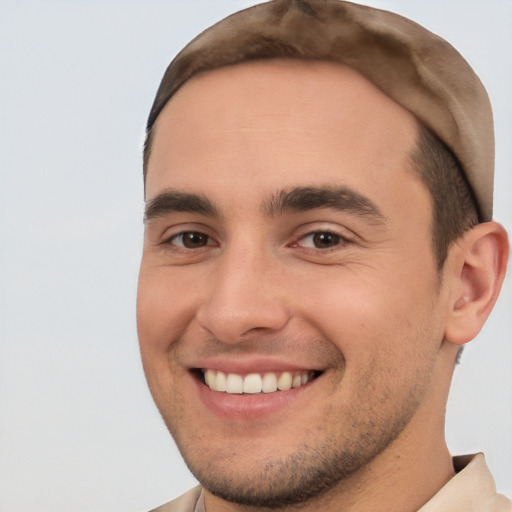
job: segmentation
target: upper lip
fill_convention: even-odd
[[[247,355],[238,355],[236,356],[218,356],[195,359],[193,364],[189,365],[191,370],[204,369],[208,369],[237,374],[244,375],[252,373],[291,372],[316,371],[322,371],[324,368],[298,362],[292,362],[281,357],[277,358],[275,357]]]

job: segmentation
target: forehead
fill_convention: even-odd
[[[307,185],[316,179],[353,186],[365,181],[375,185],[389,178],[385,173],[393,168],[403,169],[416,140],[417,124],[414,116],[393,101],[358,73],[342,65],[318,61],[276,60],[256,61],[214,70],[195,77],[182,87],[168,103],[156,122],[146,184],[148,198],[167,187],[200,187],[218,177],[218,181],[226,180],[228,172],[247,183],[263,180],[274,186],[276,181],[295,181],[294,185]]]

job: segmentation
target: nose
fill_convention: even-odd
[[[286,325],[289,319],[283,274],[278,265],[274,264],[257,249],[251,252],[241,247],[225,252],[218,260],[213,271],[214,277],[209,283],[207,295],[197,312],[197,320],[200,325],[217,339],[225,343],[235,343],[243,341],[255,335],[278,331]]]

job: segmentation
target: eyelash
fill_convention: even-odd
[[[172,245],[182,250],[194,250],[201,249],[204,247],[217,245],[210,243],[214,239],[207,234],[200,231],[192,230],[187,230],[173,235],[162,242],[162,245]],[[191,237],[193,236],[206,238],[206,243],[197,247],[187,247],[186,244],[185,238],[187,235]],[[181,238],[181,244],[176,244],[175,241]],[[191,239],[189,237],[189,242]]]
[[[337,249],[341,245],[346,245],[352,243],[352,240],[333,230],[327,229],[320,229],[311,231],[301,236],[289,246],[294,247],[301,247],[308,250],[319,250],[324,252]],[[326,237],[325,241],[329,244],[333,243],[327,247],[319,247],[314,244],[323,242],[319,237]],[[309,247],[306,246],[305,241],[310,238],[313,246]]]
[[[308,232],[298,238],[287,247],[300,247],[309,250],[326,252],[337,248],[341,245],[346,245],[354,242],[350,239],[333,230],[325,229],[323,230],[320,229]],[[162,245],[172,245],[180,250],[189,251],[193,251],[217,245],[212,237],[201,231],[187,230],[173,235],[162,242]],[[193,242],[193,237],[199,238],[206,237],[205,243],[196,247],[187,247],[186,236],[189,236],[189,242]],[[318,247],[314,244],[322,243],[322,239],[318,237],[325,237],[325,242],[332,245],[325,247]],[[313,246],[307,247],[305,241],[310,237]],[[181,239],[181,244],[175,242]]]

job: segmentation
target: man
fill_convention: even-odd
[[[451,459],[444,438],[444,412],[453,369],[462,346],[476,336],[493,307],[503,281],[508,254],[507,234],[492,218],[493,120],[486,92],[471,68],[450,45],[412,22],[390,13],[335,0],[278,0],[239,12],[198,36],[176,57],[164,76],[149,117],[145,152],[146,228],[138,298],[138,325],[143,363],[151,393],[188,466],[202,485],[157,511],[321,510],[326,511],[511,511],[511,501],[497,493],[482,454]]]

